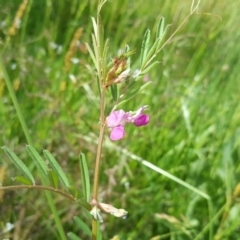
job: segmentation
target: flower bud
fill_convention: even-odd
[[[117,58],[113,61],[113,65],[110,69],[107,75],[106,82],[106,83],[105,87],[109,87],[111,85],[120,83],[124,81],[129,75],[130,69],[127,69],[127,61],[125,56],[121,56]]]

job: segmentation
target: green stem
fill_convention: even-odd
[[[103,76],[104,69],[102,55],[102,40],[103,38],[101,29],[100,16],[100,12],[102,7],[106,1],[107,0],[99,0],[98,2],[97,17],[97,30],[95,38],[96,38],[96,42],[97,46],[95,54],[97,61],[98,67],[97,65],[98,76],[99,86],[101,87],[100,106],[100,127],[98,143],[96,159],[95,164],[94,178],[93,189],[93,198],[92,205],[97,204],[98,202],[98,194],[99,178],[100,168],[101,156],[103,140],[104,135],[105,123],[105,93],[106,89],[104,86],[104,82],[105,76]],[[97,221],[94,216],[93,218],[92,216],[92,240],[97,240],[98,238],[98,232],[99,226]]]
[[[101,110],[100,125],[100,129],[98,145],[97,152],[95,167],[94,180],[93,197],[93,199],[97,200],[98,198],[98,186],[99,178],[100,166],[102,147],[103,140],[105,125],[105,117],[104,113],[105,101],[105,90],[103,90],[101,94]]]
[[[105,123],[105,116],[104,112],[105,108],[105,88],[103,88],[101,94],[101,98],[100,105],[101,103],[100,116],[100,128],[98,144],[97,151],[95,166],[94,179],[93,194],[93,198],[97,203],[98,201],[98,192],[99,178],[100,168],[101,156],[103,140],[104,135]],[[93,216],[92,221],[92,240],[96,240],[97,238],[97,221]]]
[[[33,146],[33,142],[30,135],[24,118],[18,101],[16,96],[11,82],[7,72],[1,58],[0,59],[0,71],[2,71],[4,79],[6,84],[11,98],[15,109],[19,120],[21,125],[28,144]],[[57,211],[51,195],[50,192],[45,192],[46,197],[48,202],[48,204],[54,217],[55,222],[58,230],[59,236],[60,234],[60,239],[65,240],[67,239],[65,234]],[[43,184],[45,184],[44,178],[45,177],[41,176],[41,181],[42,179]]]

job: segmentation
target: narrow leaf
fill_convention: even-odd
[[[85,200],[88,201],[90,200],[90,185],[89,174],[88,170],[87,161],[85,156],[82,152],[80,155],[79,161],[80,160],[81,177],[82,178],[83,192]]]
[[[36,150],[32,146],[28,145],[26,147],[28,152],[30,156],[34,162],[36,166],[40,172],[41,176],[43,176],[46,180],[47,178],[48,172],[47,174],[48,168],[45,162]]]
[[[118,107],[123,104],[127,102],[128,101],[138,93],[142,91],[144,89],[153,82],[149,81],[147,82],[140,87],[134,89],[129,91],[128,92],[124,97],[125,99],[123,100],[117,105]]]
[[[78,199],[76,202],[82,207],[89,211],[92,209],[91,203],[90,205],[85,199]]]
[[[171,25],[167,25],[166,27],[161,34],[162,34],[158,41],[156,52],[156,54],[159,53],[159,52],[161,49],[160,45],[161,47],[161,42],[166,33],[168,29]]]
[[[91,48],[87,42],[86,45],[86,46],[92,60],[94,64],[96,69],[97,69],[97,63],[96,58]]]
[[[34,184],[35,184],[35,181],[31,173],[24,163],[17,157],[15,153],[10,150],[10,149],[5,146],[1,148],[7,153],[7,154],[11,159],[17,168],[21,170],[28,179],[30,179],[31,183]]]
[[[164,29],[165,19],[162,17],[161,17],[158,24],[156,36],[156,39],[160,39],[160,41],[163,37],[165,33]]]
[[[141,55],[140,60],[141,58],[141,69],[143,66],[144,61],[145,63],[145,59],[147,55],[149,47],[150,41],[150,30],[148,29],[145,34],[142,42]]]
[[[26,185],[32,185],[32,182],[27,178],[23,176],[17,176],[12,178],[13,181],[17,181]]]
[[[146,64],[148,65],[149,64],[149,60],[155,55],[156,57],[157,48],[159,44],[159,40],[156,40],[149,51],[148,52],[146,56],[142,65],[141,66],[141,70],[143,70],[147,67]]]
[[[102,66],[104,66],[102,70],[102,75],[104,80],[106,78],[107,72],[106,73],[107,69],[106,67],[107,65],[107,58],[109,46],[109,39],[106,39],[103,51],[102,58]]]
[[[48,159],[49,163],[54,171],[57,173],[60,180],[65,187],[69,188],[70,185],[66,176],[64,172],[56,160],[53,156],[48,150],[44,150],[43,152],[47,159]]]
[[[96,21],[93,17],[91,17],[92,21],[93,28],[95,37],[97,38],[98,32],[98,30],[96,29],[98,29]]]
[[[82,240],[82,239],[78,237],[75,233],[71,232],[70,232],[67,234],[70,240]]]
[[[74,221],[76,222],[78,229],[80,229],[85,233],[87,234],[85,235],[91,236],[91,231],[87,224],[81,219],[78,217],[74,217]]]
[[[100,223],[101,222],[97,221],[97,240],[102,240],[102,233],[100,227]]]
[[[76,198],[78,197],[79,193],[79,192],[75,187],[71,185],[68,189],[68,192]]]
[[[117,85],[112,85],[110,86],[111,90],[112,97],[114,102],[116,102],[118,98],[118,90]]]
[[[50,169],[48,172],[48,178],[51,184],[56,188],[58,188],[59,180],[58,175],[54,170]]]
[[[145,75],[147,73],[153,68],[160,63],[157,61],[154,62],[146,68],[141,72],[141,75]]]
[[[96,63],[97,63],[95,67],[96,67],[98,74],[99,72],[100,71],[98,66],[98,62],[100,58],[100,57],[98,53],[98,48],[97,41],[94,35],[92,34],[93,49],[94,55],[96,59]]]

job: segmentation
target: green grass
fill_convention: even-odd
[[[103,239],[110,239],[117,234],[121,240],[150,239],[212,239],[216,240],[239,239],[240,206],[238,202],[232,199],[234,189],[239,182],[240,139],[239,122],[240,117],[239,28],[239,1],[206,1],[201,2],[197,15],[193,15],[172,40],[157,57],[161,63],[148,74],[153,83],[145,90],[123,106],[125,110],[134,110],[143,105],[149,105],[150,124],[146,127],[137,129],[131,126],[126,127],[126,137],[119,142],[110,145],[106,134],[100,180],[100,199],[120,208],[125,208],[130,215],[124,220],[104,214]],[[81,187],[79,166],[77,160],[80,152],[84,152],[87,158],[92,181],[98,131],[99,111],[99,101],[94,69],[89,55],[78,49],[74,56],[81,61],[77,64],[72,64],[68,72],[64,71],[64,59],[75,31],[81,26],[84,31],[79,43],[90,42],[92,29],[90,16],[96,16],[97,1],[58,0],[30,1],[22,19],[21,29],[8,39],[8,32],[21,1],[8,1],[0,0],[0,54],[11,82],[34,146],[39,150],[47,149],[54,154],[75,186]],[[136,60],[140,54],[142,37],[148,27],[155,34],[158,20],[162,15],[168,24],[172,24],[167,33],[169,37],[190,12],[190,2],[148,0],[150,1],[108,1],[103,9],[102,20],[105,31],[105,37],[110,39],[110,57],[115,56],[119,48],[124,47],[126,43],[136,51],[132,60]],[[0,238],[11,238],[15,235],[22,239],[58,239],[56,226],[42,192],[20,190],[16,192],[5,192],[0,209]],[[27,165],[31,165],[31,160],[24,149],[28,141],[12,101],[1,69],[0,82],[0,146],[4,145],[15,151]],[[90,220],[84,210],[59,196],[52,195],[65,232],[73,232],[84,239],[88,239],[73,221],[74,216],[81,217],[89,226]],[[192,190],[134,160],[131,154],[138,156],[173,175],[210,196],[212,205],[209,219],[209,202]],[[0,155],[0,166],[7,165],[3,186],[12,184],[11,177],[19,174],[2,151]],[[7,221],[17,225],[11,232],[1,234]],[[74,76],[77,81],[71,81],[70,74]],[[212,236],[210,231],[212,222]]]

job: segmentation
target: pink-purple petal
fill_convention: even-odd
[[[129,115],[122,110],[118,110],[120,111],[115,111],[110,114],[106,119],[107,125],[109,128],[113,128],[118,126],[120,125],[124,126],[126,122],[128,116]]]
[[[134,120],[134,125],[138,127],[140,126],[147,125],[149,122],[149,116],[145,114],[141,114],[136,118]]]
[[[125,134],[124,127],[122,126],[116,126],[118,127],[114,127],[111,132],[110,134],[110,138],[112,141],[116,141],[121,139],[123,138]]]

